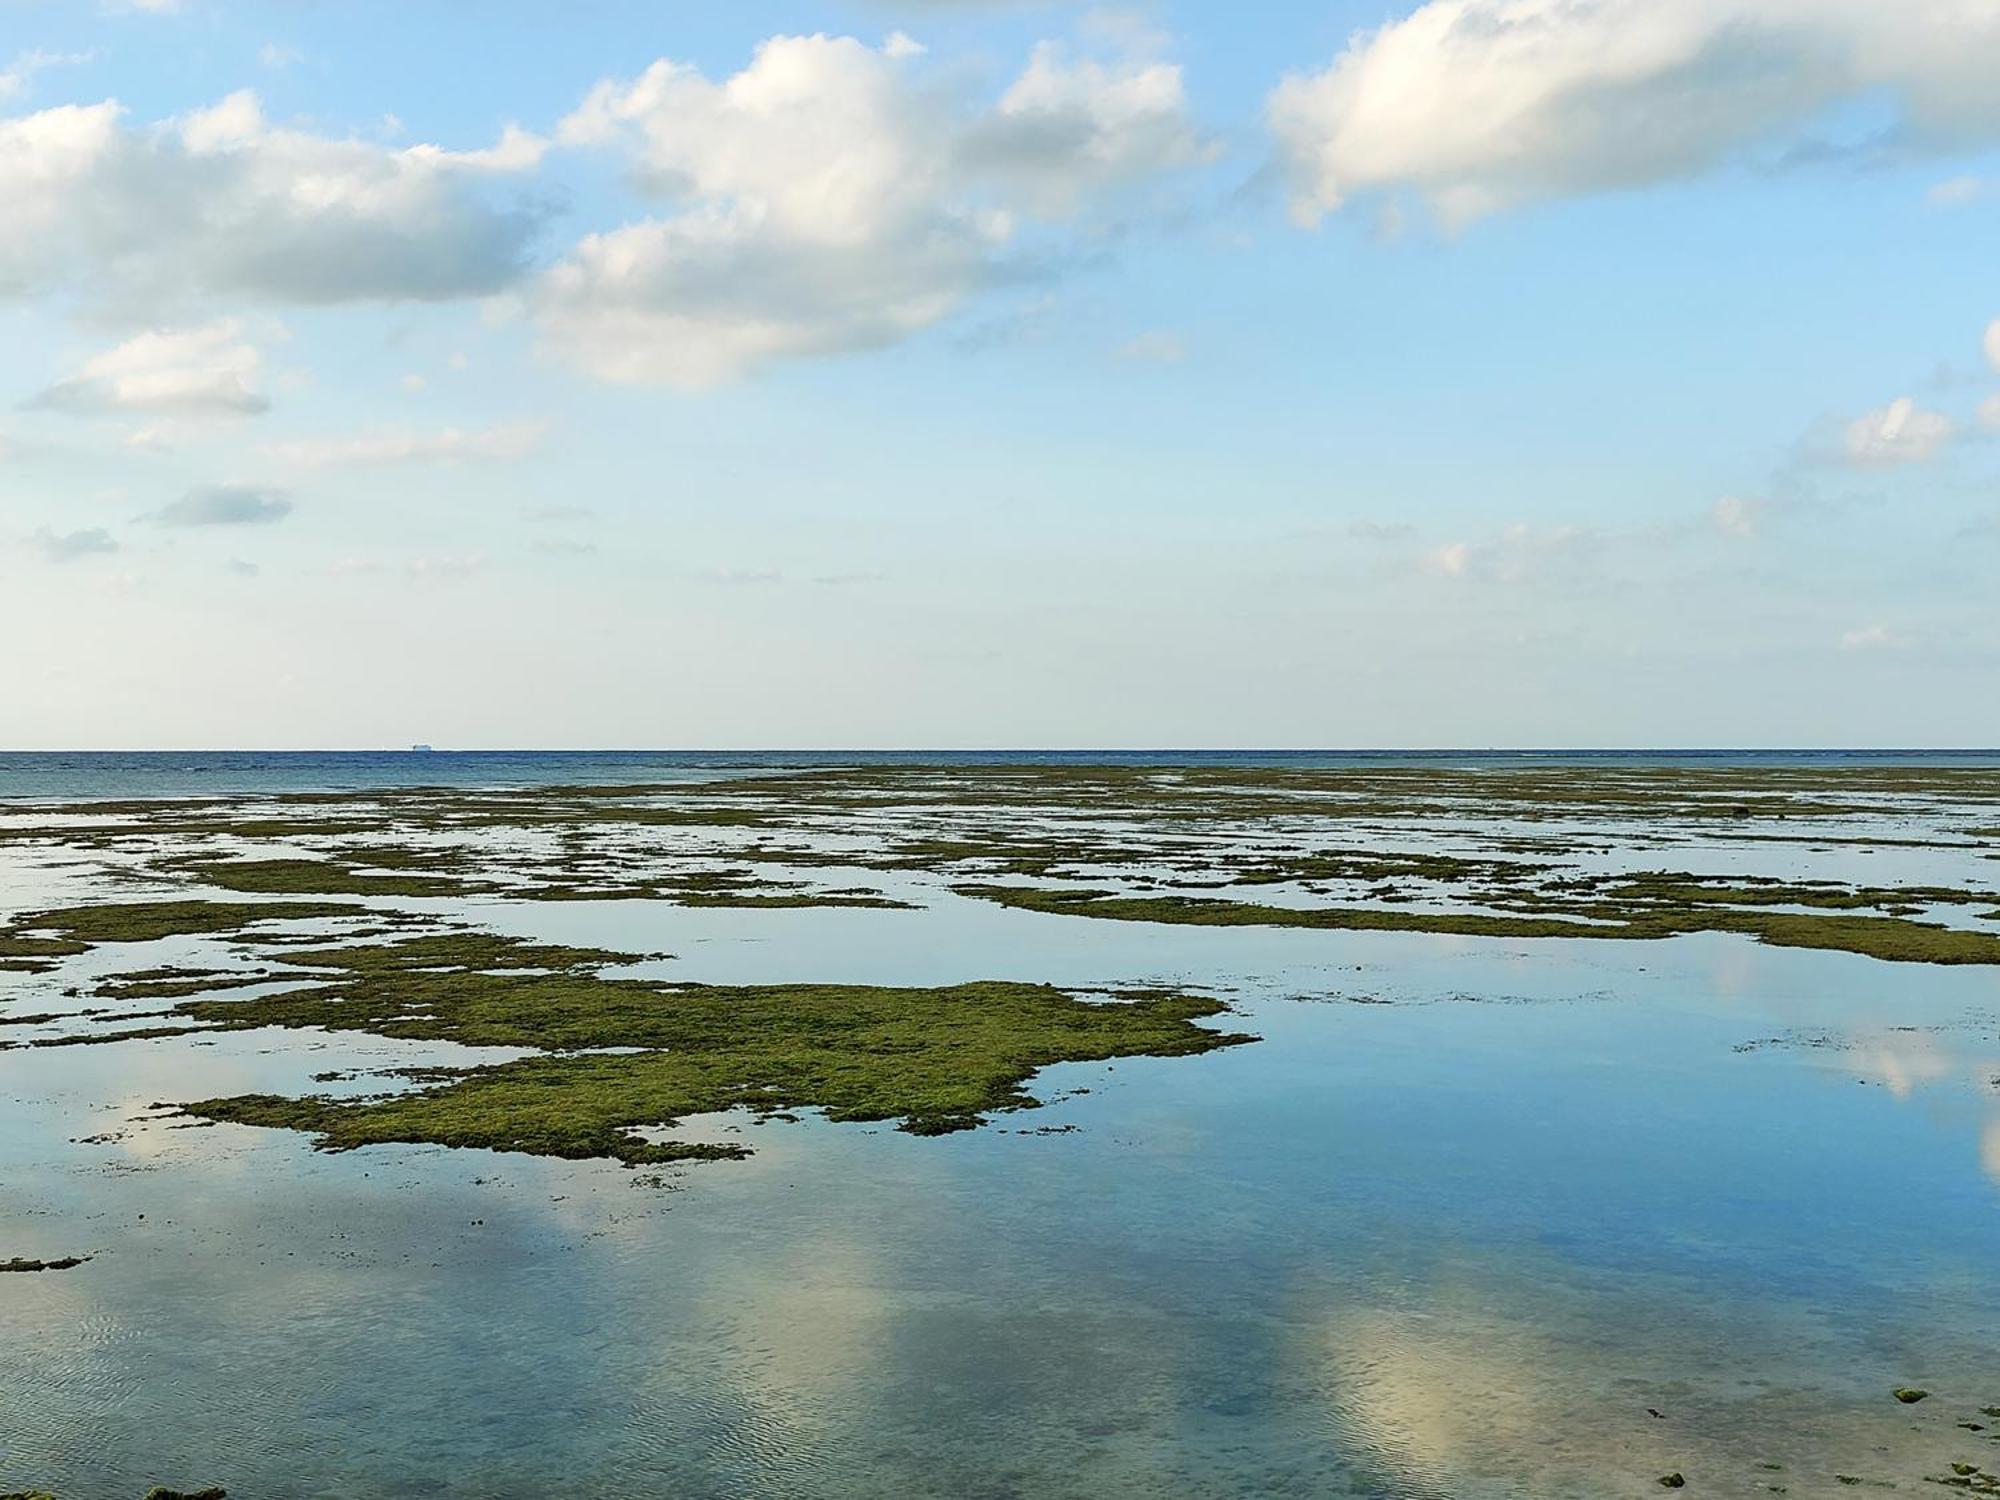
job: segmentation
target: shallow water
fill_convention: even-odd
[[[1163,980],[1223,993],[1261,1043],[1200,1056],[1052,1067],[1032,1087],[1047,1106],[938,1139],[872,1126],[709,1119],[698,1130],[754,1144],[752,1158],[663,1172],[418,1146],[317,1155],[299,1135],[147,1117],[155,1100],[316,1088],[314,1073],[468,1056],[466,1049],[282,1030],[0,1054],[0,1256],[95,1255],[75,1271],[0,1276],[0,1483],[89,1498],[219,1482],[237,1496],[1579,1496],[1646,1496],[1678,1470],[1694,1494],[1852,1494],[1836,1474],[1917,1493],[1954,1458],[2000,1466],[2000,1443],[1958,1425],[2000,1395],[2000,968],[1897,964],[1707,934],[1645,944],[1142,925],[1040,915],[949,896],[930,884],[922,911],[699,911],[650,902],[482,903],[476,915],[500,931],[670,955],[634,972],[717,982],[1043,980],[1080,988]],[[213,955],[186,940],[89,956],[105,970]],[[1902,1384],[1934,1393],[1912,1408],[1889,1397]],[[53,982],[0,975],[16,998]]]

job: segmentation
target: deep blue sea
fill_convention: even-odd
[[[162,751],[0,752],[0,799],[186,796],[221,793],[351,790],[428,785],[472,788],[683,781],[760,770],[858,765],[945,765],[1056,764],[1140,766],[1372,767],[1387,766],[1500,767],[1544,764],[1768,766],[1882,765],[2000,767],[2000,750],[1788,749],[1057,750],[913,750],[794,750]]]

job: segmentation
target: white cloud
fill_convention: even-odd
[[[949,200],[949,149],[930,101],[903,80],[899,61],[849,38],[772,38],[742,72],[715,84],[687,65],[658,61],[632,84],[601,83],[559,132],[566,142],[625,145],[642,186],[684,202],[680,211],[588,237],[544,279],[535,300],[544,339],[554,351],[602,378],[702,387],[780,358],[889,344],[941,319],[984,278],[986,254],[1006,232]]]
[[[1469,544],[1461,542],[1441,545],[1422,554],[1419,559],[1419,566],[1422,571],[1439,577],[1460,577],[1468,573],[1472,560],[1472,549]]]
[[[783,582],[785,575],[779,570],[736,567],[702,569],[696,576],[704,581],[730,586],[764,586]]]
[[[45,389],[35,400],[38,405],[79,413],[139,412],[188,417],[246,415],[266,411],[271,403],[258,386],[262,357],[234,319],[226,319],[193,328],[150,330],[85,361],[74,374]]]
[[[546,431],[541,423],[520,422],[475,429],[449,427],[429,432],[394,427],[340,438],[305,440],[271,445],[264,450],[267,458],[304,468],[388,466],[409,463],[508,460],[524,456],[538,445]]]
[[[1887,97],[1907,143],[1941,145],[2000,136],[2000,7],[1970,0],[1681,0],[1431,0],[1406,17],[1356,36],[1327,68],[1289,76],[1269,97],[1268,116],[1291,180],[1296,216],[1309,223],[1361,193],[1408,190],[1451,226],[1521,203],[1666,181],[1708,169],[1758,145],[1795,143],[1830,108],[1874,94]]]
[[[475,553],[416,556],[405,560],[394,570],[413,580],[434,582],[462,580],[477,575],[487,567],[485,554]],[[392,572],[391,568],[379,560],[348,555],[335,561],[325,569],[331,577],[380,577]]]
[[[399,149],[270,125],[254,94],[245,91],[156,127],[133,127],[117,102],[62,106],[0,121],[0,286],[0,298],[74,288],[97,304],[150,313],[212,296],[313,304],[357,300],[436,299],[491,292],[515,279],[536,220],[528,211],[495,203],[481,184],[534,166],[542,143],[515,130],[487,151],[451,152],[427,145]]]
[[[28,91],[36,75],[51,67],[83,64],[91,60],[92,53],[58,54],[40,50],[31,50],[19,54],[0,71],[0,102],[15,98]]]
[[[1884,407],[1866,413],[1849,424],[1845,434],[1845,455],[1854,463],[1875,466],[1890,466],[1924,461],[1933,456],[1952,437],[1953,425],[1948,416],[1918,407],[1912,397],[1900,397]]]
[[[460,580],[472,577],[485,569],[487,560],[483,554],[470,553],[455,555],[423,556],[408,560],[403,566],[404,573],[414,579],[430,581]]]
[[[1132,362],[1171,364],[1183,362],[1186,357],[1185,347],[1178,336],[1169,331],[1155,330],[1138,335],[1121,346],[1114,352],[1119,359]]]
[[[1724,497],[1716,502],[1711,513],[1714,525],[1726,535],[1743,540],[1752,539],[1757,533],[1763,506],[1761,502],[1734,497]]]
[[[1910,643],[1907,637],[1878,622],[1844,632],[1838,640],[1842,650],[1861,651],[1900,649],[1907,647]]]
[[[1995,394],[1984,399],[1977,408],[1977,418],[1982,428],[1988,432],[2000,432],[2000,394]]]
[[[2000,372],[2000,319],[1995,319],[1986,329],[1983,340],[1983,349],[1989,363],[1993,369]]]
[[[1975,201],[1984,196],[1989,190],[1988,184],[1981,177],[1970,175],[1960,175],[1938,182],[1927,191],[1926,198],[1931,205],[1942,207],[1956,206]]]
[[[602,82],[560,127],[560,140],[627,151],[637,185],[672,205],[664,214],[586,238],[541,281],[530,300],[546,349],[604,379],[701,387],[785,358],[889,345],[940,321],[1000,274],[999,256],[1017,248],[1023,215],[1053,222],[1076,216],[1094,195],[1194,160],[1202,150],[1186,122],[1178,70],[1162,64],[1069,63],[1043,48],[993,108],[969,119],[912,74],[914,53],[894,38],[883,49],[825,35],[768,39],[743,70],[717,83],[689,65],[660,60],[631,82]]]
[[[1460,541],[1438,546],[1420,554],[1415,561],[1419,571],[1441,578],[1474,578],[1504,584],[1517,584],[1587,559],[1602,538],[1587,529],[1569,524],[1543,527],[1514,522],[1489,540],[1475,543]]]
[[[173,422],[153,422],[131,430],[124,439],[125,445],[138,451],[164,453],[174,451],[182,435],[180,425]]]

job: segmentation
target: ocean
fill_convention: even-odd
[[[1055,764],[1181,767],[1379,767],[1387,765],[1500,768],[1537,765],[1722,766],[1824,767],[1829,765],[2000,768],[2000,749],[1581,749],[1220,750],[1204,749],[1036,750],[532,750],[88,751],[0,752],[0,799],[68,799],[196,796],[214,794],[344,791],[425,785],[469,788],[628,784],[698,780],[758,771],[844,766]]]

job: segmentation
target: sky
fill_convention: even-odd
[[[2000,745],[2000,31],[1993,0],[1276,0],[1252,6],[955,0],[514,0],[0,0],[0,748],[1897,746]]]

